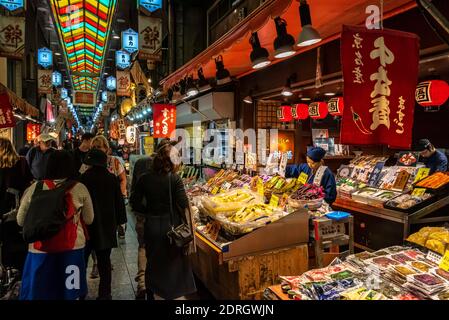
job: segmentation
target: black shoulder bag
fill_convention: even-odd
[[[169,172],[169,188],[170,210],[170,219],[171,229],[166,233],[170,241],[170,244],[174,245],[179,248],[184,248],[188,246],[193,240],[193,236],[192,231],[183,214],[180,214],[181,219],[182,223],[178,226],[174,227],[174,218],[173,207],[172,194],[171,179],[171,175]]]

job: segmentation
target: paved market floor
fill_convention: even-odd
[[[135,218],[133,214],[128,213],[128,222],[126,236],[124,240],[118,239],[118,248],[112,249],[111,260],[113,266],[112,277],[112,296],[113,300],[134,300],[137,289],[137,284],[134,279],[137,272],[137,258],[138,246],[137,235],[135,231]],[[92,269],[92,259],[89,260],[88,277],[88,286],[89,290],[87,300],[95,300],[97,295],[99,279],[90,279],[89,275]],[[204,288],[202,284],[197,281],[198,294],[188,298],[193,299],[212,299],[212,297],[208,291]],[[157,301],[160,298],[156,297]]]

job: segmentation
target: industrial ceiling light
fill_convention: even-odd
[[[301,0],[299,10],[302,29],[297,42],[297,46],[309,46],[319,42],[322,40],[320,35],[316,29],[312,27],[312,23],[311,19],[310,8],[306,0]]]
[[[198,85],[200,88],[204,86],[209,85],[209,81],[205,78],[202,67],[201,66],[198,70],[197,74],[198,76]]]
[[[194,82],[193,77],[194,76],[188,76],[186,82],[187,80],[186,89],[186,94],[188,97],[192,97],[197,95],[199,92],[199,91]]]
[[[323,95],[328,96],[334,96],[337,94],[333,92],[328,92]]]
[[[269,54],[267,49],[261,47],[257,32],[253,32],[251,36],[249,41],[252,46],[252,52],[250,53],[250,57],[252,64],[252,68],[255,69],[259,69],[268,66],[271,62],[268,58]]]
[[[112,33],[112,38],[116,40],[120,39],[120,37],[115,31],[114,29]]]
[[[283,96],[288,97],[292,96],[293,94],[293,92],[291,88],[291,81],[292,77],[289,77],[287,80],[286,84],[281,93]]]
[[[216,59],[215,57],[215,62],[217,71],[216,72],[216,76],[217,84],[219,85],[224,84],[230,81],[230,73],[224,66],[223,58],[220,54]]]
[[[295,43],[294,39],[291,35],[287,33],[287,27],[286,29],[287,24],[285,20],[280,18],[279,16],[274,19],[276,25],[277,37],[274,42],[274,47],[275,51],[274,54],[275,58],[285,58],[291,56],[295,54],[293,47]]]
[[[246,103],[249,104],[253,104],[253,100],[251,96],[249,95],[247,96],[242,100]]]

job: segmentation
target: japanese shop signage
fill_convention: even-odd
[[[381,173],[383,168],[385,164],[385,162],[377,162],[377,163],[373,171],[370,176],[369,180],[368,185],[373,187],[376,186],[380,178]]]
[[[156,18],[143,16],[139,16],[139,59],[145,60],[149,60],[160,61],[162,57],[161,56],[162,31],[162,21],[160,18]]]
[[[52,74],[52,85],[57,87],[61,85],[62,83],[62,77],[61,73],[57,72],[59,71],[54,71]]]
[[[130,74],[128,71],[118,71],[116,72],[117,80],[117,96],[130,96],[130,87],[131,83]]]
[[[25,17],[19,17],[1,16],[0,23],[0,56],[18,59],[22,59],[24,54],[25,44]]]
[[[108,100],[108,93],[107,91],[103,91],[101,96],[101,100],[104,102],[107,102]]]
[[[26,130],[27,141],[33,141],[36,137],[40,135],[40,125],[35,123],[27,123]]]
[[[134,144],[136,140],[136,128],[133,126],[128,126],[126,129],[126,140],[128,144]]]
[[[45,47],[43,48],[38,49],[38,65],[42,66],[44,68],[49,68],[53,63],[53,56],[52,51]]]
[[[127,52],[123,50],[120,50],[116,51],[116,66],[121,69],[125,69],[130,67],[131,63],[130,54]]]
[[[344,82],[344,96],[345,108],[342,121],[341,144],[354,144],[369,145],[382,144],[394,148],[410,148],[412,139],[412,130],[414,117],[415,91],[417,81],[419,60],[419,38],[414,34],[385,29],[381,30],[368,30],[364,27],[352,26],[343,26],[341,41],[341,51]]]
[[[7,128],[14,127],[15,125],[15,119],[13,113],[11,104],[9,99],[9,95],[5,92],[5,93],[0,94],[0,128]]]
[[[61,88],[61,94],[60,92],[61,98],[61,99],[65,99],[68,98],[68,93],[66,88]]]
[[[9,11],[14,11],[18,9],[24,8],[24,0],[0,0],[0,6],[6,7],[5,8]],[[3,20],[3,17],[2,18]]]
[[[176,129],[176,106],[172,105],[164,104],[154,104],[152,107],[153,109],[154,131],[153,138],[170,138],[171,133]]]
[[[108,108],[113,109],[115,109],[116,105],[116,96],[115,92],[107,92],[107,102]]]
[[[162,8],[162,0],[139,0],[138,3],[139,4],[139,8],[142,8],[150,13]]]
[[[121,36],[122,42],[122,48],[131,54],[137,51],[138,51],[139,45],[138,33],[136,32],[132,29],[129,29],[122,32],[122,38]]]
[[[79,106],[95,106],[96,104],[96,96],[95,92],[89,91],[75,91],[73,94],[73,104]]]
[[[106,80],[106,88],[111,91],[112,91],[116,89],[116,78],[113,76],[109,76]]]
[[[41,94],[50,94],[52,91],[52,70],[44,70],[38,69],[38,92]]]

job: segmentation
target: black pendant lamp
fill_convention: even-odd
[[[215,57],[215,62],[217,71],[216,72],[216,76],[217,84],[219,85],[224,84],[231,81],[230,77],[230,73],[224,66],[223,58],[220,54],[216,59]]]
[[[300,3],[299,10],[301,22],[302,29],[297,42],[297,46],[309,46],[319,42],[322,40],[320,35],[316,29],[312,27],[312,23],[311,19],[310,8],[306,0],[301,0]]]
[[[202,67],[200,67],[197,72],[198,78],[198,87],[203,87],[207,85],[209,85],[209,81],[205,78]]]
[[[267,49],[261,47],[257,32],[253,32],[251,36],[249,41],[252,46],[252,51],[250,55],[251,63],[252,61],[252,68],[255,69],[259,69],[268,66],[271,62],[268,58],[269,54]]]
[[[192,97],[197,95],[199,92],[199,91],[193,79],[193,76],[188,76],[186,82],[186,94],[188,97]]]
[[[295,51],[293,47],[295,43],[295,39],[291,35],[287,33],[287,24],[285,20],[277,16],[274,20],[276,26],[277,36],[274,42],[274,50],[275,48],[274,57],[277,58],[285,58],[294,55]]]

